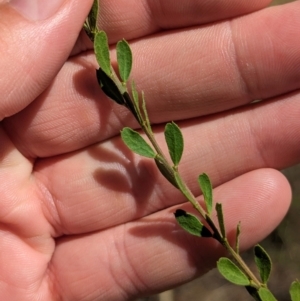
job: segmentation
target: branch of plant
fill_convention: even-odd
[[[177,173],[177,177],[181,182],[181,187],[178,188],[184,196],[192,205],[207,223],[213,231],[213,238],[214,238],[223,245],[236,261],[252,282],[252,283],[257,289],[263,285],[260,282],[252,272],[242,258],[230,245],[226,237],[223,237],[220,232],[215,223],[207,213],[201,206],[181,176],[177,169],[176,172],[169,163],[159,146],[154,136],[152,131],[149,131],[147,127],[143,126],[143,123],[139,123],[142,129],[149,139],[153,147],[154,147],[158,154],[162,159],[162,164],[164,164],[165,169],[170,171],[172,173],[172,177],[176,178],[175,177],[174,173]],[[142,121],[142,117],[140,115],[141,119]]]
[[[132,54],[129,44],[124,40],[118,42],[116,46],[117,54],[117,60],[119,71],[118,75],[112,67],[110,61],[108,39],[105,33],[97,28],[97,18],[99,10],[98,0],[94,0],[93,6],[84,26],[87,34],[94,43],[95,54],[100,67],[96,73],[99,84],[105,94],[119,104],[124,106],[131,112],[150,142],[151,146],[141,137],[139,133],[129,128],[124,128],[121,132],[122,139],[132,151],[143,156],[154,159],[159,170],[166,179],[183,194],[206,223],[209,229],[195,216],[180,209],[174,213],[177,220],[181,227],[191,234],[202,237],[211,237],[217,240],[227,251],[238,265],[227,258],[220,258],[217,263],[218,270],[226,279],[235,284],[244,286],[253,298],[260,301],[277,301],[267,287],[267,283],[271,270],[272,262],[266,251],[259,245],[255,245],[255,261],[260,274],[261,282],[252,272],[239,254],[240,223],[237,227],[235,250],[230,244],[226,234],[222,204],[217,203],[215,207],[218,223],[212,219],[213,201],[213,189],[209,177],[205,174],[200,175],[198,180],[204,199],[205,207],[202,207],[193,194],[179,172],[178,167],[182,154],[184,145],[181,130],[174,122],[166,124],[165,135],[171,160],[175,164],[171,164],[159,146],[153,133],[147,111],[143,91],[141,103],[133,81],[131,87],[131,93],[128,92],[127,81],[130,75],[132,64]],[[291,284],[290,293],[293,301],[300,301],[300,284],[298,280]]]

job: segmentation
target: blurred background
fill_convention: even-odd
[[[292,205],[286,217],[279,227],[264,240],[261,244],[269,253],[273,262],[273,267],[269,286],[272,291],[280,301],[290,301],[289,292],[289,286],[296,278],[300,279],[300,238],[298,234],[300,227],[300,164],[282,171],[289,180],[293,190],[293,200]],[[243,287],[239,287],[232,285],[222,278],[215,269],[204,276],[184,285],[157,295],[135,300],[138,301],[229,301],[235,300],[246,301],[254,301],[247,293]],[[250,267],[254,265],[252,263],[253,257],[253,251],[251,250],[243,256]],[[274,0],[271,5],[280,5],[289,2],[294,0]]]

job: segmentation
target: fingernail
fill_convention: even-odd
[[[59,9],[65,0],[10,0],[9,2],[11,6],[27,19],[34,21],[44,20],[54,15]]]

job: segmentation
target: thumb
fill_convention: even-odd
[[[0,43],[0,90],[0,120],[16,113],[23,109],[39,95],[49,85],[68,57],[77,39],[85,19],[92,4],[92,0],[53,0],[49,1],[39,0],[12,0],[4,4],[0,1],[0,30],[1,34]]]

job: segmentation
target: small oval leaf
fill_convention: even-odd
[[[94,0],[93,3],[93,4],[88,16],[88,21],[90,26],[92,30],[96,31],[97,29],[97,22],[99,11],[100,11],[99,6],[99,0]]]
[[[140,113],[139,102],[139,96],[138,92],[136,88],[136,84],[135,84],[134,80],[132,80],[131,87],[132,94],[134,102],[135,102],[135,106],[139,111]]]
[[[224,217],[222,205],[221,203],[216,203],[216,204],[215,208],[217,212],[217,216],[220,229],[221,233],[224,238],[226,237],[226,232],[225,228]]]
[[[127,81],[130,75],[132,67],[132,53],[129,45],[127,41],[123,39],[123,40],[118,42],[116,47],[117,55],[117,59],[119,71],[120,76],[123,82]]]
[[[134,101],[132,100],[128,92],[126,90],[122,95],[125,102],[125,106],[129,109],[134,116],[138,122],[139,124],[141,119],[138,117],[140,116],[138,111],[136,109]]]
[[[94,49],[96,58],[99,65],[104,72],[110,77],[112,75],[110,59],[108,41],[106,33],[103,31],[98,31],[100,32],[96,32],[94,42]]]
[[[245,287],[248,292],[252,297],[255,301],[261,301],[261,300],[258,294],[258,289],[255,288],[251,286],[245,286]]]
[[[94,41],[94,36],[97,30],[97,21],[99,10],[99,5],[98,0],[94,0],[93,5],[86,20],[84,24],[84,28],[91,41]]]
[[[256,245],[254,249],[255,258],[255,262],[260,274],[261,279],[264,284],[266,284],[269,278],[271,272],[272,264],[271,260],[268,254],[260,245]]]
[[[183,137],[180,129],[173,121],[172,123],[168,123],[165,128],[164,135],[165,133],[165,138],[172,161],[176,167],[178,165],[181,159],[183,151],[184,146]]]
[[[100,68],[97,71],[96,69],[96,74],[98,82],[101,88],[106,95],[117,103],[121,105],[125,105],[125,100],[114,81]]]
[[[277,301],[277,300],[274,296],[267,288],[262,287],[258,290],[258,294],[261,299],[261,301]]]
[[[179,187],[176,181],[176,179],[174,175],[174,171],[169,169],[166,165],[159,157],[160,156],[156,156],[155,158],[155,162],[157,167],[161,173],[172,185],[178,189],[179,189]]]
[[[184,230],[193,235],[200,237],[212,237],[212,235],[208,228],[207,228],[201,223],[197,217],[181,209],[178,209],[174,214],[176,219],[178,223]]]
[[[156,155],[154,151],[139,133],[131,129],[131,128],[126,127],[121,131],[121,135],[122,139],[129,149],[130,149],[134,152],[142,156],[150,158],[155,158]]]
[[[295,281],[291,284],[290,288],[289,293],[290,291],[291,300],[294,301],[300,301],[300,283],[299,281]]]
[[[146,122],[146,126],[148,129],[148,131],[152,132],[151,124],[150,121],[147,110],[146,105],[145,96],[143,90],[142,93],[142,112],[144,116],[144,121]]]
[[[236,232],[236,236],[235,245],[236,253],[238,254],[240,253],[239,249],[240,241],[241,227],[241,223],[240,221],[237,225]]]
[[[213,205],[213,198],[212,185],[210,180],[207,174],[203,173],[198,178],[198,182],[200,187],[203,194],[204,199],[207,211],[209,215],[210,216],[211,216]]]
[[[241,271],[239,267],[230,260],[230,259],[222,257],[217,262],[217,267],[222,276],[233,284],[245,286],[250,285],[250,282],[246,275]]]

